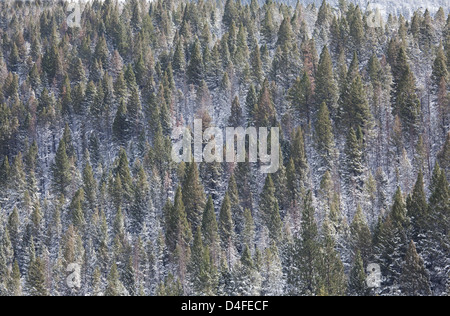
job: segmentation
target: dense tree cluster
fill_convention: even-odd
[[[68,27],[65,2],[54,4],[1,1],[0,11],[0,295],[423,295],[450,295],[450,15],[442,8],[435,14],[418,10],[410,20],[391,14],[381,27],[372,27],[366,22],[370,13],[344,0],[336,11],[327,4],[290,6],[280,1],[240,1],[132,0],[124,2],[94,0],[84,5],[80,26]],[[203,126],[281,126],[281,166],[275,174],[260,174],[258,163],[176,163],[171,159],[172,127],[193,124],[194,118],[203,118]],[[380,288],[368,288],[366,267],[373,263],[380,264],[383,280]]]

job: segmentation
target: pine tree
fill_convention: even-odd
[[[357,296],[365,296],[368,294],[368,290],[366,282],[367,277],[365,272],[364,265],[361,255],[359,251],[357,251],[354,260],[352,268],[350,273],[349,280],[349,294]]]
[[[200,41],[196,40],[193,46],[191,53],[191,55],[186,73],[188,78],[188,82],[189,84],[193,84],[197,86],[200,84],[203,78],[204,69]]]
[[[207,201],[203,215],[202,224],[202,229],[203,237],[205,241],[205,245],[209,247],[211,250],[213,258],[218,255],[219,247],[219,234],[217,221],[212,198],[210,196]]]
[[[70,205],[72,221],[73,226],[77,228],[81,231],[82,231],[86,223],[85,221],[85,217],[83,209],[84,197],[84,190],[80,188],[75,194]]]
[[[315,140],[317,149],[319,154],[321,158],[321,166],[328,170],[331,170],[333,166],[334,146],[334,137],[332,127],[332,123],[330,119],[330,114],[327,105],[323,102],[320,107],[315,128]]]
[[[132,221],[133,233],[139,233],[145,224],[145,220],[148,215],[148,212],[152,210],[152,202],[149,198],[149,186],[146,173],[142,165],[137,161],[137,166],[138,170],[135,184],[132,187],[132,199],[133,201],[130,209],[130,213]]]
[[[32,258],[29,268],[26,283],[27,294],[30,296],[48,296],[48,290],[46,286],[45,268],[45,264],[41,258],[35,257],[37,258]]]
[[[329,222],[324,222],[323,235],[321,250],[321,255],[319,261],[319,270],[320,276],[318,285],[321,291],[324,291],[327,295],[334,296],[345,296],[347,289],[347,280],[344,271],[344,266],[335,248],[336,247],[335,242],[330,230]]]
[[[22,296],[22,292],[21,277],[19,266],[17,261],[15,261],[9,278],[7,287],[8,289],[8,295],[17,297],[18,296]]]
[[[224,9],[224,14],[222,20],[222,21],[227,28],[229,28],[233,22],[236,22],[239,15],[235,0],[227,0]]]
[[[442,45],[438,47],[438,49],[436,57],[433,64],[432,81],[436,92],[440,85],[443,79],[445,83],[449,82],[450,78],[449,77],[449,73],[447,67],[447,59],[444,53]]]
[[[261,217],[263,225],[267,227],[269,231],[269,236],[273,241],[277,243],[281,240],[281,234],[282,224],[279,209],[278,203],[277,199],[275,195],[275,189],[274,184],[270,175],[268,175],[266,179],[265,184],[263,190],[261,194],[260,203],[260,207]]]
[[[88,162],[83,172],[83,187],[85,194],[86,199],[88,203],[90,210],[92,211],[96,208],[97,204],[97,184],[94,175],[92,167]]]
[[[434,292],[439,294],[445,292],[444,284],[448,274],[446,267],[447,258],[449,257],[449,243],[448,238],[450,223],[449,207],[450,195],[450,187],[444,172],[437,163],[433,172],[429,190],[431,194],[429,198],[429,217],[427,221],[429,229],[425,243],[425,249],[423,253],[424,259],[431,264],[429,268],[431,281],[435,285]]]
[[[263,66],[261,58],[261,52],[258,43],[255,43],[255,47],[250,57],[251,72],[253,81],[258,85],[262,82],[263,76],[264,75]],[[256,102],[252,104],[251,103],[252,107]],[[250,92],[252,90],[249,90],[249,94]],[[253,87],[253,83],[252,86],[250,87]]]
[[[112,126],[115,139],[120,145],[125,145],[128,139],[128,136],[130,132],[131,126],[127,116],[127,110],[126,103],[122,100],[117,111],[114,121]]]
[[[124,286],[120,280],[119,275],[118,269],[116,263],[113,263],[110,270],[108,277],[107,284],[107,286],[105,290],[105,296],[115,297],[120,296],[128,296],[128,294]]]
[[[406,132],[415,136],[415,132],[418,126],[418,119],[420,116],[420,102],[416,94],[416,85],[414,76],[410,68],[410,67],[405,50],[402,46],[399,51],[395,65],[393,66],[394,84],[394,89],[392,99],[394,105],[393,108],[393,115],[399,115]]]
[[[276,126],[276,113],[275,106],[273,102],[272,96],[269,85],[269,81],[266,79],[263,84],[259,96],[255,113],[255,121],[257,124],[257,126],[264,126],[268,127],[272,126]]]
[[[312,87],[311,80],[307,72],[305,71],[302,77],[298,77],[294,84],[291,88],[288,93],[288,99],[290,100],[292,108],[296,110],[302,116],[306,115],[307,119],[307,123],[309,126],[311,119],[311,115],[313,108],[313,92]]]
[[[242,244],[245,245],[253,245],[255,240],[254,241],[255,235],[255,224],[250,209],[246,208],[244,211],[244,227],[242,233],[239,235],[242,236]]]
[[[208,246],[203,246],[201,229],[202,228],[198,227],[194,240],[191,252],[192,254],[192,260],[189,269],[193,284],[195,294],[202,296],[203,295],[213,295],[216,287],[216,272],[213,264],[210,258],[210,252]]]
[[[347,157],[346,162],[347,167],[348,179],[357,189],[362,190],[363,183],[362,176],[364,169],[363,164],[361,144],[357,137],[355,130],[351,128],[347,137],[346,152]]]
[[[294,131],[294,133],[291,145],[291,156],[294,162],[295,169],[297,172],[297,179],[304,184],[307,178],[308,168],[309,168],[307,159],[303,133],[301,126]]]
[[[262,260],[262,269],[261,274],[262,280],[261,291],[261,295],[270,296],[279,296],[283,295],[284,288],[284,284],[282,268],[282,264],[280,258],[278,254],[279,252],[278,248],[274,245],[270,246],[272,247],[267,248],[264,252]]]
[[[400,189],[398,189],[395,195],[391,212],[377,230],[375,248],[377,253],[377,257],[380,263],[382,274],[385,278],[384,286],[390,287],[399,282],[401,267],[406,250],[407,245],[406,234],[404,228],[406,217],[406,209]]]
[[[408,249],[406,255],[405,262],[402,268],[402,273],[400,279],[400,286],[404,295],[413,296],[431,296],[431,291],[429,278],[429,274],[425,267],[422,259],[417,252],[415,245],[413,241],[411,241]]]
[[[326,103],[329,109],[333,109],[337,100],[337,86],[334,78],[331,57],[328,50],[328,46],[325,46],[321,54],[317,70],[315,86],[316,86],[315,95],[315,100],[318,107],[324,102]]]
[[[239,98],[236,96],[232,103],[231,108],[231,114],[228,120],[228,122],[229,126],[234,127],[238,127],[243,125],[243,120],[242,109],[239,102]]]
[[[428,217],[428,205],[426,196],[424,188],[424,184],[423,173],[420,171],[418,175],[416,183],[411,194],[408,198],[406,203],[407,207],[407,215],[411,222],[411,234],[414,241],[418,242],[420,234],[426,230],[426,225]]]
[[[363,213],[362,208],[358,205],[356,214],[354,218],[350,227],[351,232],[352,242],[351,242],[354,253],[358,252],[363,261],[366,265],[369,264],[372,257],[372,251],[373,247],[372,240],[372,236],[365,217]]]
[[[169,251],[174,252],[178,243],[181,247],[187,247],[190,243],[192,236],[191,228],[188,222],[186,212],[185,206],[183,202],[183,198],[181,188],[180,186],[177,190],[173,206],[172,203],[168,202],[165,207],[165,212],[166,238],[166,243]]]
[[[65,195],[67,188],[70,183],[72,177],[71,172],[71,164],[68,156],[66,150],[66,144],[63,138],[60,142],[55,158],[55,162],[52,167],[53,177],[53,188],[56,193]]]
[[[233,241],[234,235],[234,224],[232,219],[231,210],[231,206],[229,196],[227,192],[222,203],[222,206],[220,210],[219,217],[219,234],[221,241],[222,249],[228,252],[227,258],[229,257],[229,253],[231,249]]]
[[[17,207],[14,207],[14,208],[8,219],[7,228],[10,238],[14,253],[17,256],[19,248],[20,238],[20,223],[19,212]]]
[[[447,176],[447,179],[450,179],[450,131],[447,135],[446,140],[441,151],[439,152],[437,156],[439,163],[439,164],[445,172]]]
[[[346,111],[348,116],[347,124],[350,126],[354,125],[354,128],[359,128],[366,129],[370,128],[370,124],[372,119],[372,114],[371,114],[365,91],[359,72],[353,81],[352,81],[349,92],[349,97]]]
[[[190,224],[195,231],[198,226],[201,226],[201,222],[202,216],[205,206],[206,199],[203,186],[200,181],[198,168],[196,163],[191,163],[188,168],[185,178],[183,182],[183,202],[186,208],[188,219]]]
[[[301,244],[298,255],[299,258],[297,259],[299,263],[298,267],[301,280],[301,284],[299,290],[300,294],[308,295],[312,295],[318,292],[319,288],[319,267],[320,247],[317,225],[315,218],[315,212],[312,199],[312,193],[310,190],[306,195],[304,200],[301,229]]]

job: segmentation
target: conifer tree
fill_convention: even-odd
[[[66,151],[66,144],[63,138],[60,142],[57,153],[56,152],[55,162],[52,167],[53,177],[53,188],[56,193],[64,195],[71,180],[71,173],[70,169],[71,169],[69,158]]]
[[[291,103],[292,108],[296,110],[302,116],[306,115],[307,119],[307,123],[309,126],[311,119],[311,115],[313,108],[313,92],[312,87],[311,80],[307,72],[305,71],[302,77],[298,77],[288,93],[288,97]]]
[[[242,237],[242,244],[245,245],[252,245],[254,244],[255,232],[255,224],[250,209],[246,208],[244,211],[244,227],[242,233],[240,234]]]
[[[346,162],[347,166],[347,171],[349,176],[349,180],[353,183],[355,183],[358,188],[362,189],[362,181],[361,177],[363,173],[363,167],[362,154],[361,143],[357,136],[355,129],[351,128],[347,137],[346,152],[347,158]]]
[[[317,70],[315,86],[316,86],[315,95],[315,100],[318,107],[324,102],[326,103],[328,107],[331,112],[335,105],[337,98],[337,86],[334,78],[331,57],[328,50],[328,46],[325,46],[321,54]]]
[[[306,182],[308,169],[309,168],[307,160],[303,132],[301,126],[294,131],[291,148],[291,156],[294,162],[295,169],[297,172],[299,182]]]
[[[117,111],[115,118],[113,122],[113,126],[112,126],[115,139],[120,145],[125,145],[129,135],[131,126],[129,121],[127,117],[127,110],[126,103],[122,100]]]
[[[350,273],[349,280],[349,294],[357,296],[364,296],[368,294],[368,290],[366,282],[367,277],[365,272],[364,265],[361,255],[359,251],[357,251],[354,260],[352,268]]]
[[[193,244],[191,252],[192,254],[192,260],[189,268],[195,294],[202,296],[203,295],[213,295],[215,291],[216,287],[216,272],[213,264],[210,258],[210,252],[208,246],[203,246],[201,229],[199,226],[195,235]]]
[[[165,207],[165,214],[166,236],[166,243],[169,251],[174,252],[176,248],[177,244],[184,248],[188,246],[192,238],[191,228],[188,222],[186,212],[185,206],[183,202],[181,187],[180,186],[177,190],[174,202],[174,204],[168,202]]]
[[[330,223],[325,220],[323,231],[324,236],[323,237],[321,249],[321,254],[319,261],[319,270],[320,276],[318,285],[321,291],[331,296],[344,296],[347,291],[347,280],[344,271],[344,266],[335,248],[336,246],[329,227]]]
[[[196,229],[201,223],[202,216],[205,206],[206,199],[203,186],[200,181],[198,168],[196,163],[191,163],[188,168],[185,178],[183,182],[183,202],[186,208],[189,223],[192,227],[192,229]]]
[[[145,223],[145,219],[149,212],[152,208],[152,203],[150,198],[149,200],[149,191],[150,189],[146,173],[142,165],[139,163],[139,169],[137,175],[137,179],[133,189],[134,191],[134,196],[133,203],[130,210],[133,221],[133,229],[135,233],[140,233]]]
[[[301,294],[314,294],[318,292],[319,288],[319,267],[320,247],[317,225],[315,218],[315,212],[312,199],[312,192],[309,191],[306,195],[304,200],[301,230],[301,244],[297,259],[299,264],[298,266],[301,280],[301,284],[299,290]]]
[[[418,119],[420,115],[420,102],[415,91],[416,87],[415,79],[410,67],[405,50],[402,46],[398,53],[395,65],[393,66],[394,84],[394,88],[392,100],[394,105],[393,108],[393,114],[397,115],[401,118],[403,127],[408,134],[415,135],[418,123]]]
[[[239,98],[236,96],[232,103],[231,108],[231,114],[228,121],[230,127],[238,127],[243,125],[243,120],[242,109],[239,102]]]
[[[269,85],[269,81],[266,79],[263,84],[261,92],[260,92],[257,104],[257,109],[255,112],[255,120],[258,126],[267,126],[267,127],[276,125],[276,112],[271,93]]]
[[[449,178],[450,180],[450,131],[447,135],[446,140],[441,150],[438,154],[437,156],[439,164],[442,168],[446,174],[448,180]]]
[[[442,45],[441,47],[440,45],[437,52],[436,59],[434,60],[433,67],[432,78],[433,84],[436,90],[438,89],[443,79],[445,83],[448,83],[450,79],[449,77],[449,73],[447,67],[447,58],[444,53]]]
[[[220,210],[219,217],[219,234],[221,241],[222,249],[229,253],[231,249],[234,236],[234,224],[232,219],[231,210],[231,206],[229,196],[230,195],[226,194],[222,203],[222,206]]]
[[[372,256],[372,236],[365,217],[363,213],[362,208],[358,205],[356,214],[354,218],[350,227],[352,240],[352,245],[354,253],[358,252],[363,261],[363,263],[368,264]]]
[[[105,290],[105,296],[115,297],[120,296],[128,296],[128,294],[123,284],[120,280],[118,269],[116,263],[113,263],[110,270],[108,277],[107,284],[107,286]]]
[[[213,256],[218,255],[219,247],[219,234],[217,221],[212,198],[210,196],[207,201],[203,215],[202,224],[202,229],[203,237],[205,241],[205,245],[210,248]]]
[[[326,169],[330,170],[333,165],[334,137],[332,127],[332,123],[330,119],[330,114],[328,108],[325,103],[322,103],[318,115],[315,130],[315,140],[318,152],[321,158],[321,165]]]
[[[426,228],[426,224],[428,216],[428,205],[426,195],[424,189],[424,184],[423,173],[420,171],[418,175],[416,183],[411,194],[408,198],[406,203],[407,207],[407,215],[411,222],[411,234],[414,241],[418,242],[419,234],[423,233]]]
[[[261,194],[260,205],[260,209],[262,221],[263,225],[267,227],[269,231],[269,237],[275,242],[279,242],[281,239],[281,234],[282,224],[279,209],[278,203],[277,199],[275,195],[275,189],[274,184],[270,175],[268,175],[266,179],[265,184],[263,190]]]
[[[29,268],[27,277],[26,282],[26,290],[29,296],[48,296],[48,290],[46,284],[45,269],[45,265],[42,259],[38,257],[32,259]]]
[[[15,261],[13,265],[12,270],[10,274],[7,287],[8,289],[8,295],[17,297],[18,296],[22,296],[22,292],[21,277],[19,266],[17,261]]]
[[[190,58],[186,73],[188,78],[188,82],[189,84],[193,84],[198,86],[203,78],[204,69],[200,41],[196,40],[193,46],[191,53],[191,58]]]
[[[400,286],[404,295],[411,296],[427,296],[431,295],[431,291],[429,278],[429,274],[425,267],[422,259],[417,252],[415,245],[412,240],[406,253],[405,262],[402,268],[402,273],[400,279]]]
[[[94,177],[92,166],[88,162],[83,172],[83,187],[85,194],[86,199],[88,203],[89,207],[92,211],[96,208],[97,204],[97,185],[96,181]]]

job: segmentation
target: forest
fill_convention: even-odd
[[[69,23],[68,1],[0,1],[0,296],[450,296],[450,5],[433,12],[420,8],[409,18],[393,13],[374,23],[372,12],[345,0],[337,4],[266,0],[146,0],[78,2],[78,23]],[[280,168],[273,174],[262,174],[258,162],[174,162],[171,155],[175,127],[192,127],[195,119],[201,119],[204,127],[280,127]],[[376,275],[380,282],[368,282]]]

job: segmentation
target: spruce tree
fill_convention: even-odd
[[[419,241],[419,235],[425,231],[428,217],[428,206],[427,199],[424,188],[424,184],[423,173],[420,171],[418,175],[416,183],[410,196],[408,196],[406,204],[407,206],[407,215],[411,222],[411,235],[414,241],[417,242]]]
[[[194,230],[200,225],[201,227],[201,222],[202,216],[205,206],[206,199],[203,186],[200,181],[198,168],[196,163],[191,163],[188,168],[185,178],[183,182],[183,202],[186,208],[188,219],[190,224]]]
[[[430,296],[431,292],[429,274],[424,265],[423,259],[418,255],[415,245],[412,240],[406,253],[405,262],[402,268],[402,273],[400,279],[400,286],[403,294],[409,296]]]
[[[188,82],[189,84],[193,84],[198,86],[203,78],[204,70],[203,61],[200,42],[197,39],[194,44],[191,52],[191,56],[189,62],[186,73],[188,78]]]
[[[330,119],[330,114],[327,106],[324,102],[320,107],[315,128],[315,134],[314,134],[316,146],[321,159],[321,166],[329,171],[333,167],[334,143],[334,138],[332,126],[332,123]]]
[[[399,51],[395,65],[393,66],[394,84],[394,89],[392,98],[393,104],[393,115],[399,115],[403,126],[408,135],[415,135],[418,124],[418,120],[420,116],[420,102],[415,91],[416,89],[416,85],[414,76],[410,68],[405,49],[402,46]]]
[[[113,297],[124,296],[128,296],[128,294],[123,284],[120,280],[120,278],[118,270],[116,263],[113,263],[112,265],[108,276],[107,285],[105,292],[105,296]]]
[[[26,291],[29,296],[49,296],[48,290],[46,284],[46,277],[45,264],[41,258],[35,257],[37,258],[32,258],[29,268],[27,277],[26,282]]]
[[[277,199],[275,195],[275,188],[272,179],[271,175],[268,175],[266,179],[265,184],[263,190],[261,194],[260,202],[259,206],[260,206],[261,217],[263,225],[267,227],[269,231],[269,236],[274,242],[278,243],[281,239],[281,234],[282,224],[279,209],[278,203]]]
[[[361,142],[358,139],[355,130],[351,128],[347,137],[346,150],[346,168],[348,176],[348,181],[359,190],[362,190],[363,182],[362,176],[364,169],[362,154]]]
[[[231,210],[231,205],[228,193],[226,193],[220,210],[219,217],[219,235],[221,240],[222,250],[229,252],[231,249],[234,236],[234,224],[232,219]]]
[[[66,144],[63,138],[60,142],[56,155],[55,161],[52,167],[53,179],[53,188],[56,193],[65,195],[67,188],[70,183],[72,177],[71,172],[71,164],[68,156],[66,150]]]
[[[317,70],[315,86],[316,86],[315,95],[315,100],[318,108],[324,101],[326,103],[329,109],[333,109],[337,100],[337,86],[334,77],[331,57],[327,46],[325,46],[321,54]]]
[[[301,229],[301,244],[298,255],[298,267],[301,280],[299,291],[300,294],[307,295],[313,295],[319,291],[319,271],[320,245],[317,224],[315,218],[315,212],[312,199],[312,193],[310,190],[306,195],[304,200]]]
[[[347,291],[347,280],[344,271],[344,266],[335,248],[336,248],[335,242],[330,230],[330,222],[324,221],[323,235],[324,234],[321,247],[321,255],[319,261],[319,283],[318,285],[321,291],[331,296],[344,296]]]
[[[169,251],[174,252],[177,246],[177,244],[184,248],[188,246],[192,238],[191,228],[188,222],[186,212],[185,206],[183,202],[183,198],[182,194],[181,187],[178,187],[173,205],[169,201],[165,207],[165,212],[166,238],[166,243]]]
[[[304,140],[304,135],[301,126],[294,131],[291,147],[291,156],[294,162],[295,169],[297,172],[297,179],[304,184],[306,182],[308,170],[309,166],[308,165]]]
[[[228,120],[228,122],[229,126],[234,127],[238,127],[243,125],[243,118],[242,109],[239,102],[239,98],[236,96],[232,103],[231,108],[231,114]]]
[[[291,107],[297,111],[302,116],[306,115],[307,120],[307,124],[309,124],[311,120],[311,115],[313,108],[313,92],[312,87],[311,80],[307,72],[305,71],[302,76],[297,78],[294,84],[290,89],[288,93],[288,98],[291,103]]]
[[[356,214],[350,227],[351,233],[352,246],[354,253],[358,252],[362,259],[365,265],[369,264],[372,257],[372,251],[373,247],[372,240],[372,236],[365,217],[363,213],[362,208],[358,205]]]
[[[349,281],[349,294],[356,296],[364,296],[368,294],[368,290],[366,282],[367,276],[365,272],[364,265],[361,255],[359,251],[357,251],[354,259],[352,268],[350,272]]]
[[[203,237],[205,241],[205,245],[209,247],[212,251],[212,255],[218,255],[219,247],[219,236],[218,225],[214,208],[213,200],[210,195],[207,201],[203,215],[202,224],[202,229]]]

